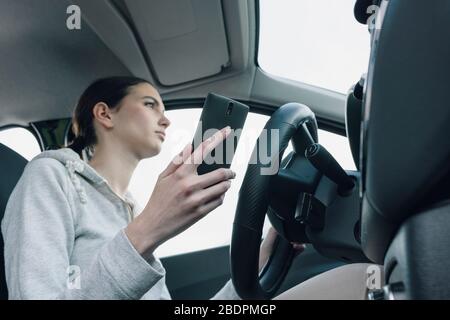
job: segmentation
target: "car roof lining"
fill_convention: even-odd
[[[0,82],[4,90],[0,91],[0,128],[11,124],[26,126],[31,122],[70,117],[77,99],[88,84],[97,78],[114,75],[134,75],[147,79],[154,84],[165,100],[204,98],[208,92],[215,92],[242,100],[271,103],[276,107],[287,101],[307,103],[318,115],[328,119],[344,122],[345,99],[344,95],[332,94],[325,90],[279,79],[266,74],[254,63],[257,42],[255,0],[237,1],[222,1],[222,10],[228,48],[229,65],[216,75],[169,86],[160,84],[154,73],[151,57],[127,9],[125,0],[78,0],[74,1],[44,0],[38,2],[31,0],[4,0],[1,5],[0,17],[0,56],[4,59],[0,66]],[[82,10],[82,30],[71,31],[66,28],[66,9],[69,4],[78,4]],[[292,90],[279,90],[286,81]]]
[[[90,28],[85,28],[75,31],[69,31],[65,26],[67,2],[55,0],[42,2],[33,0],[13,1],[3,1],[0,13],[0,56],[3,61],[0,65],[0,81],[2,89],[0,93],[1,116],[0,125],[13,124],[27,126],[29,122],[46,119],[70,116],[80,92],[92,81],[97,78],[116,74],[125,75],[131,75],[130,71],[118,60]]]

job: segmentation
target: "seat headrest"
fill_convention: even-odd
[[[447,25],[450,18],[450,1],[399,0],[388,2],[383,13],[381,29],[377,32],[372,51],[364,101],[363,147],[362,172],[363,187],[362,226],[361,235],[362,245],[366,255],[375,262],[382,263],[388,246],[396,231],[404,220],[422,208],[432,205],[436,194],[450,197],[450,190],[440,190],[444,180],[449,178],[450,170],[450,143],[449,134],[450,112],[448,90],[450,83],[448,72],[450,68],[450,30]]]
[[[22,173],[24,168],[28,161],[23,157],[19,154],[8,147],[0,143],[0,175],[2,178],[0,182],[0,220],[3,216],[9,196],[14,188]]]
[[[0,195],[0,220],[2,220],[8,200],[13,190],[21,176],[24,169],[27,163],[27,160],[17,153],[4,145],[0,143]],[[2,237],[0,233],[0,300],[7,299],[8,295],[4,271],[4,254],[3,249],[4,245]]]

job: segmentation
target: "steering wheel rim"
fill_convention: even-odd
[[[269,206],[269,188],[272,175],[277,174],[283,154],[288,144],[292,140],[295,153],[303,153],[309,145],[318,141],[317,130],[317,124],[314,113],[307,106],[297,103],[289,103],[280,107],[267,122],[254,148],[250,162],[240,189],[233,228],[230,255],[231,272],[233,284],[240,297],[244,299],[269,299],[273,297],[287,274],[294,255],[292,247],[288,241],[278,236],[271,256],[260,274],[259,272],[259,250],[265,216]],[[259,154],[261,145],[266,147],[267,153],[270,159],[269,163],[263,163]],[[276,171],[270,175],[261,174],[268,165],[276,164]],[[271,144],[274,140],[279,143]]]

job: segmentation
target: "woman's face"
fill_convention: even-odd
[[[115,138],[119,140],[134,153],[140,159],[151,157],[156,155],[160,152],[162,144],[165,138],[165,132],[170,123],[169,119],[164,116],[165,108],[161,98],[157,90],[147,83],[143,83],[138,85],[131,87],[127,96],[122,99],[119,110],[114,115],[114,131]]]

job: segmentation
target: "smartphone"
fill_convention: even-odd
[[[209,93],[205,101],[198,125],[194,137],[192,144],[194,150],[204,141],[226,126],[230,126],[231,132],[227,139],[223,141],[205,157],[204,161],[199,166],[197,170],[199,175],[213,171],[220,168],[230,168],[242,131],[244,125],[250,108],[244,104],[223,96],[212,93]]]

